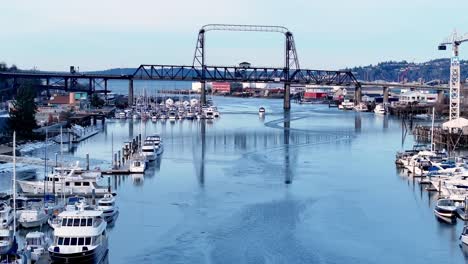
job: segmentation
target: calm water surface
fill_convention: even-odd
[[[110,230],[109,263],[465,263],[465,255],[458,242],[463,223],[451,226],[437,222],[432,211],[435,197],[395,169],[394,160],[396,151],[411,147],[413,143],[409,135],[403,143],[401,123],[392,117],[375,116],[371,113],[344,112],[321,105],[295,106],[289,114],[283,114],[281,100],[214,98],[222,116],[210,124],[193,121],[156,123],[110,120],[105,123],[102,133],[82,143],[66,155],[65,160],[76,159],[84,160],[86,153],[90,154],[93,167],[110,167],[113,136],[115,152],[124,142],[140,133],[144,135],[158,133],[162,136],[165,148],[161,159],[151,166],[144,176],[112,176],[112,188],[116,191],[120,214],[115,226]],[[264,119],[259,118],[257,111],[261,105],[268,111]],[[43,156],[43,150],[37,150],[32,155]],[[58,147],[54,146],[48,153],[56,152]]]

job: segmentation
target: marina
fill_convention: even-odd
[[[117,2],[83,0],[77,3],[43,1],[23,3],[8,1],[3,4],[3,52],[0,61],[0,264],[101,264],[152,263],[261,264],[412,263],[468,263],[468,64],[464,50],[468,37],[454,29],[468,23],[460,11],[468,8],[468,2],[448,3],[341,1],[291,1],[283,3],[239,0],[235,2],[142,0]]]
[[[112,167],[112,155],[118,148],[139,137],[140,130],[144,132],[140,138],[159,134],[165,147],[161,157],[148,166],[144,174],[114,175],[108,176],[119,214],[117,221],[109,229],[108,260],[113,263],[124,263],[143,253],[152,261],[170,261],[171,257],[164,254],[170,249],[184,252],[176,258],[183,262],[198,262],[193,253],[211,254],[207,248],[214,247],[218,250],[230,250],[234,258],[242,256],[248,249],[238,247],[238,240],[258,239],[265,229],[285,230],[262,240],[265,244],[271,239],[281,242],[281,237],[293,235],[298,228],[308,234],[306,241],[293,240],[295,248],[307,242],[323,256],[332,257],[336,260],[359,255],[362,261],[377,261],[378,255],[368,254],[369,249],[377,251],[379,239],[375,237],[375,229],[359,230],[360,236],[349,236],[343,240],[353,252],[338,254],[330,252],[328,244],[337,243],[325,237],[344,232],[355,235],[354,228],[370,226],[377,221],[387,226],[384,236],[396,239],[400,232],[417,232],[420,236],[408,236],[405,244],[417,244],[421,238],[427,241],[421,250],[425,252],[433,248],[447,249],[444,254],[422,256],[416,251],[408,251],[390,258],[391,262],[407,259],[419,259],[423,262],[439,257],[457,262],[464,259],[463,251],[458,249],[458,236],[462,231],[462,221],[458,221],[448,229],[434,217],[433,208],[437,205],[436,192],[425,192],[426,185],[422,185],[394,167],[395,149],[411,149],[415,142],[409,139],[401,146],[401,121],[393,117],[367,113],[345,112],[323,105],[302,105],[294,109],[288,116],[283,113],[280,100],[255,99],[251,100],[221,97],[214,98],[223,116],[215,122],[203,120],[168,122],[108,119],[102,132],[78,144],[72,152],[64,152],[64,160],[85,160],[89,152],[90,169],[98,164],[103,169]],[[334,214],[347,215],[350,229],[334,230],[343,223],[340,217],[316,217],[324,209]],[[385,213],[378,215],[356,215],[356,211],[376,210],[382,206],[386,208]],[[264,214],[270,214],[276,221],[266,224],[261,220]],[[281,254],[291,262],[296,262],[296,252]],[[346,174],[335,160],[345,160],[348,165]],[[374,163],[363,165],[359,160],[373,156]],[[232,228],[248,229],[237,234],[225,233]],[[407,212],[408,217],[404,219],[390,217],[401,212]],[[183,239],[189,239],[196,247],[185,248]],[[43,150],[37,149],[29,155],[43,157]],[[148,246],[130,245],[125,241],[140,241]],[[53,157],[58,145],[52,145],[47,153]],[[342,202],[351,200],[353,205],[343,209]],[[269,254],[269,248],[258,250],[258,255]],[[259,105],[263,106],[266,114],[259,115]],[[388,250],[399,251],[401,247],[394,245]],[[39,231],[51,234],[44,225]],[[247,223],[241,219],[247,216],[252,217]],[[19,229],[20,238],[28,233]],[[366,241],[366,252],[359,245]],[[311,226],[325,226],[325,229],[316,229]],[[312,254],[304,248],[301,254]],[[107,179],[103,179],[102,186],[107,186]],[[125,245],[128,251],[118,250]],[[165,217],[156,217],[164,211]],[[311,237],[320,237],[320,243]],[[376,151],[382,154],[375,158]],[[91,205],[92,196],[87,196]],[[375,203],[369,204],[371,198]]]

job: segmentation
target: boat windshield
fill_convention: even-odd
[[[41,238],[27,238],[26,243],[29,245],[41,245],[42,243]]]

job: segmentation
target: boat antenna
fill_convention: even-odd
[[[13,189],[13,213],[14,211],[13,218],[13,236],[15,239],[16,235],[16,131],[14,131],[13,134],[13,181],[12,191]]]

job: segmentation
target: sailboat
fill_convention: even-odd
[[[13,217],[13,226],[9,226],[9,228],[0,229],[0,235],[1,239],[0,244],[0,263],[13,263],[17,264],[21,263],[25,263],[25,256],[18,254],[18,245],[16,239],[16,217]],[[13,177],[12,182],[13,204],[13,215],[16,215],[16,132],[13,132]]]

